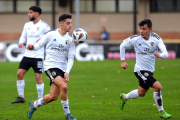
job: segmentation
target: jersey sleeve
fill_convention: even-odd
[[[120,54],[121,60],[125,60],[125,50],[126,48],[134,45],[134,43],[135,39],[131,39],[130,37],[124,40],[123,41],[120,45]]]
[[[26,24],[25,24],[20,38],[19,43],[19,44],[22,43],[24,44],[26,42],[27,34],[26,28]]]
[[[74,62],[75,48],[74,40],[72,40],[68,53],[68,54],[67,58],[68,56],[68,61],[67,65],[66,72],[69,74]]]
[[[166,47],[163,42],[162,39],[159,39],[158,42],[158,47],[162,53],[160,54],[161,58],[167,58],[168,57],[168,53]]]
[[[44,45],[48,42],[49,38],[49,34],[47,34],[43,36],[34,46],[34,50],[38,50],[44,46],[46,46]]]

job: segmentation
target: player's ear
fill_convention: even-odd
[[[34,13],[36,14],[34,15],[39,16],[39,13],[37,12]]]
[[[150,28],[150,32],[152,32],[152,28]]]
[[[64,24],[63,23],[61,20],[59,23],[60,26]]]

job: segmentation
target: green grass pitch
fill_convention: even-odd
[[[70,110],[73,115],[79,120],[105,120],[109,119],[114,120],[159,120],[158,111],[153,98],[153,90],[150,88],[145,97],[129,100],[125,106],[124,112],[119,109],[119,94],[123,92],[126,93],[138,88],[138,81],[133,72],[134,68],[135,60],[126,60],[129,66],[127,70],[122,69],[120,66],[121,63],[120,60],[106,60],[104,61],[91,61],[85,62],[75,61],[72,69],[70,73],[70,81],[68,84],[68,93],[70,105]],[[26,102],[21,104],[11,104],[11,101],[15,100],[18,95],[16,85],[16,75],[19,63],[15,62],[0,62],[0,120],[28,120],[27,113],[29,109],[29,101],[37,99],[37,94],[35,78],[34,74],[32,69],[29,70],[24,77],[25,81],[25,96]],[[168,60],[156,60],[154,76],[162,85],[162,92],[164,108],[166,112],[172,115],[171,120],[180,120],[180,59]],[[60,98],[58,100],[38,108],[33,115],[32,120],[64,120],[64,114],[61,103]],[[49,84],[49,80],[43,72],[43,79],[45,86],[44,95],[49,93],[50,88]]]

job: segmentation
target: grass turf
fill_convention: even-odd
[[[158,115],[158,111],[153,98],[153,90],[151,89],[147,92],[146,96],[138,99],[129,100],[125,106],[124,112],[119,109],[119,94],[122,92],[127,93],[134,89],[138,89],[138,81],[133,72],[134,68],[135,60],[126,60],[129,66],[127,70],[122,69],[120,66],[121,63],[120,60],[106,60],[104,61],[91,61],[85,62],[75,61],[72,69],[70,73],[70,81],[68,84],[68,93],[70,105],[70,110],[73,115],[79,120],[104,120],[108,119],[115,120],[156,120],[160,119]],[[15,100],[18,95],[16,85],[16,75],[19,63],[15,62],[0,62],[1,69],[0,70],[0,120],[23,120],[28,119],[27,114],[29,107],[29,101],[37,99],[37,92],[36,87],[35,76],[32,69],[29,70],[24,77],[25,81],[25,96],[26,102],[21,104],[11,104],[11,101]],[[166,112],[172,115],[172,120],[179,120],[180,118],[179,114],[180,110],[180,91],[179,87],[180,83],[180,59],[176,59],[174,60],[156,60],[154,76],[162,85],[162,92],[164,108]],[[58,100],[38,108],[33,115],[32,120],[61,120],[65,119],[60,99]],[[43,80],[45,84],[44,95],[49,93],[50,88],[49,84],[49,80],[43,72]]]

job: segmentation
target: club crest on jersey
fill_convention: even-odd
[[[65,41],[66,45],[70,42],[68,40]]]
[[[154,47],[154,42],[151,42],[151,46]]]
[[[37,27],[37,32],[39,29],[39,27]]]
[[[146,71],[144,74],[145,77],[148,77],[149,75]]]
[[[55,76],[56,74],[55,70],[54,72],[53,70],[52,75]]]

